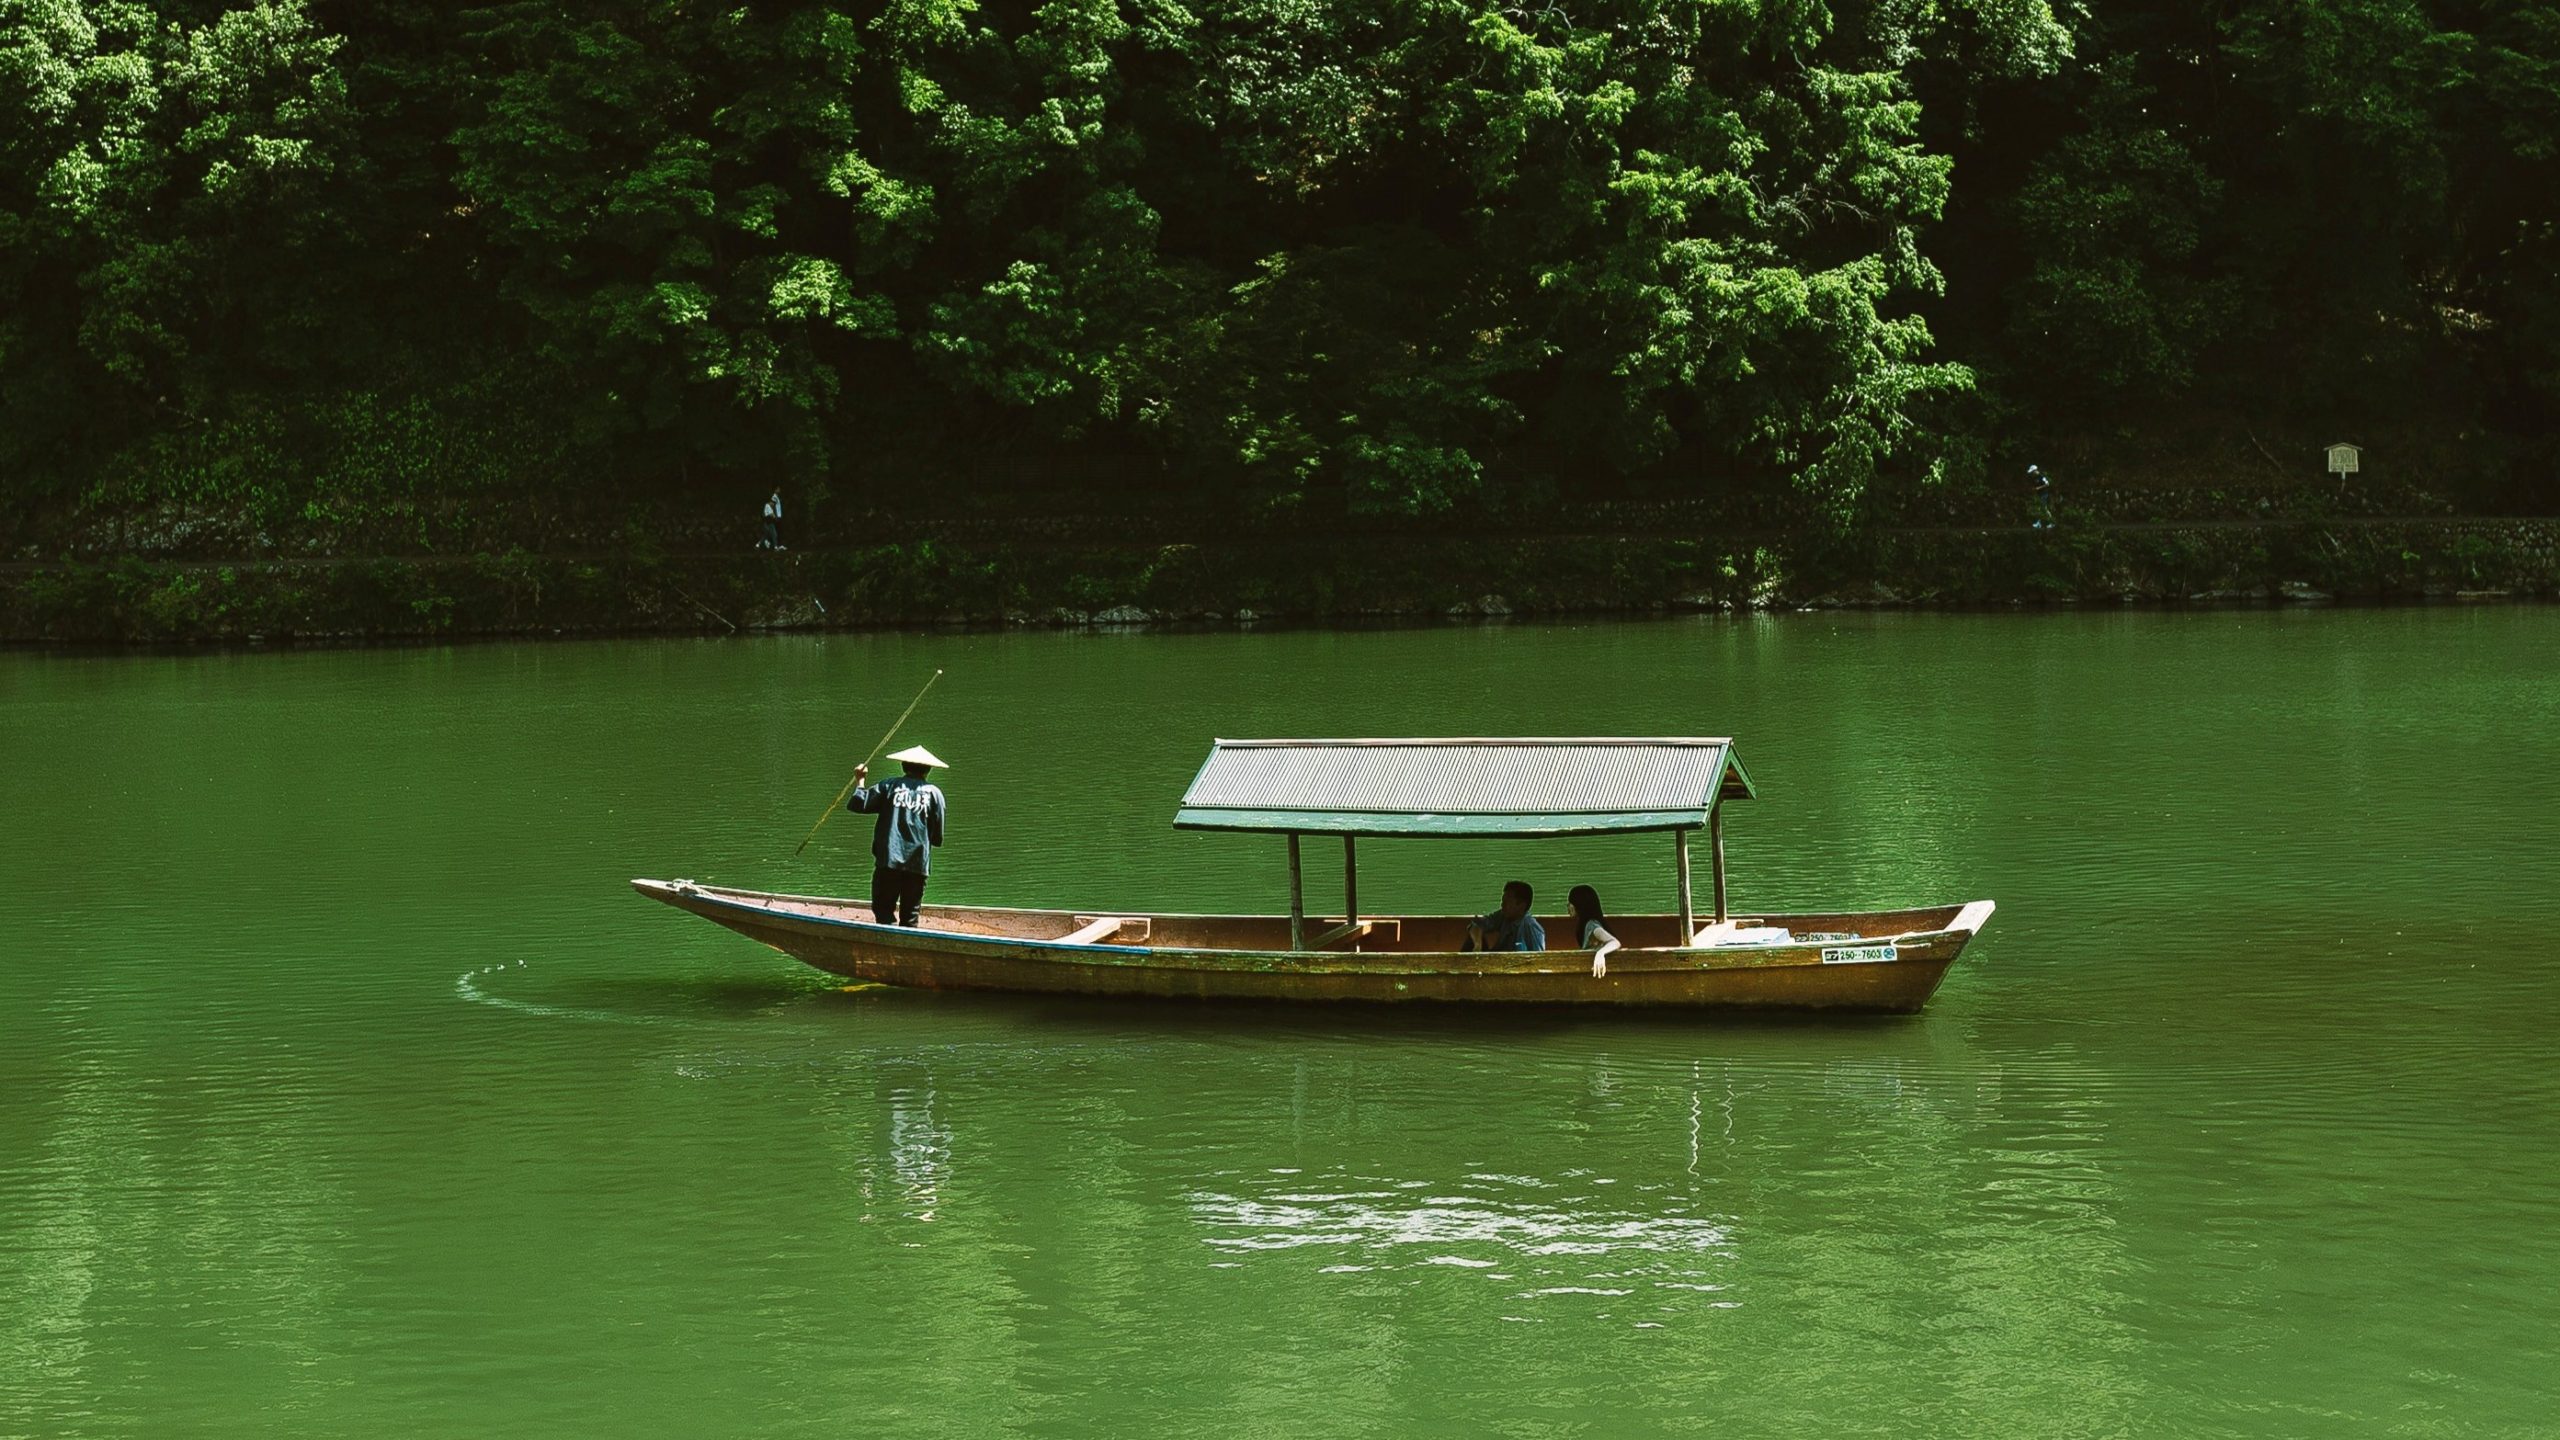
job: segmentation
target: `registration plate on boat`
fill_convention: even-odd
[[[1898,947],[1891,943],[1828,947],[1823,948],[1820,953],[1821,962],[1827,964],[1887,963],[1898,960]]]

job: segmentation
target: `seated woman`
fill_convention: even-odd
[[[1594,978],[1606,977],[1608,955],[1621,948],[1621,942],[1605,927],[1603,911],[1595,889],[1587,884],[1573,887],[1568,897],[1579,947],[1595,949],[1591,973]]]

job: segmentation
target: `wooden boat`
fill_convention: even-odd
[[[1736,916],[1727,912],[1721,821],[1724,803],[1754,794],[1726,739],[1219,741],[1176,815],[1178,828],[1282,833],[1288,840],[1292,902],[1288,915],[1212,915],[925,905],[918,928],[878,924],[860,901],[636,878],[638,892],[714,921],[825,971],[865,981],[933,989],[1188,999],[1830,1009],[1918,1012],[1995,908],[1989,900],[1897,910]],[[1610,916],[1608,924],[1624,945],[1595,979],[1588,950],[1463,953],[1464,915],[1363,917],[1357,895],[1356,839],[1365,836],[1542,836],[1645,831],[1674,835],[1677,913]],[[1338,921],[1305,913],[1301,836],[1339,835],[1344,850],[1344,913]],[[1701,926],[1692,906],[1688,836],[1703,827],[1712,838],[1713,919]],[[1569,918],[1543,917],[1551,941],[1569,944]]]

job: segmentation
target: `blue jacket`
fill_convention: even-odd
[[[847,804],[848,811],[878,815],[872,849],[878,867],[929,875],[931,849],[943,843],[946,806],[944,794],[931,782],[903,775],[852,791]]]
[[[1515,928],[1506,921],[1500,910],[1478,917],[1478,923],[1489,932],[1488,951],[1544,951],[1547,947],[1542,925],[1533,915],[1524,915]]]

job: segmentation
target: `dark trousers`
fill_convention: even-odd
[[[919,925],[919,909],[927,877],[922,873],[880,867],[875,869],[872,882],[871,901],[876,923],[899,925],[912,928]]]

